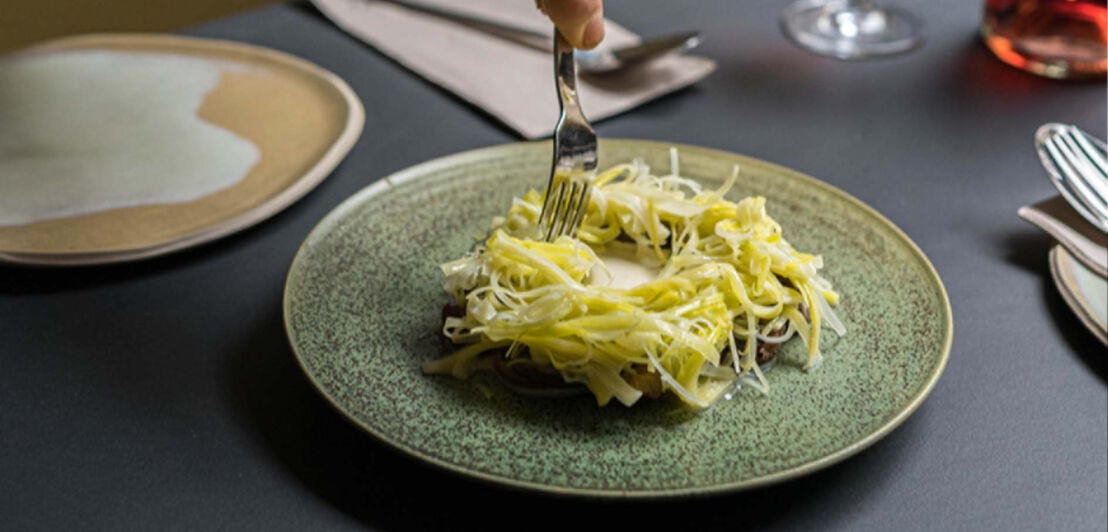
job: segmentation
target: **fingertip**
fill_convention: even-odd
[[[591,16],[582,33],[580,47],[584,49],[591,49],[596,47],[603,39],[605,35],[605,28],[603,14],[601,11],[597,11]]]
[[[536,6],[548,16],[574,48],[589,49],[598,45],[604,36],[603,6],[601,0],[536,0]]]

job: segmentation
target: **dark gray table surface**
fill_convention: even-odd
[[[345,78],[366,104],[366,130],[350,155],[318,189],[270,221],[223,241],[165,258],[127,265],[65,270],[0,269],[0,530],[474,529],[511,522],[509,510],[522,510],[524,522],[584,529],[607,527],[660,530],[663,525],[701,530],[767,529],[1098,530],[1108,529],[1108,353],[1073,317],[1051,283],[1046,260],[1051,240],[1015,217],[1017,207],[1053,195],[1032,149],[1033,130],[1044,121],[1070,121],[1106,137],[1105,83],[1064,83],[1030,76],[997,62],[976,37],[981,2],[966,0],[918,2],[912,6],[928,23],[928,44],[909,56],[862,63],[843,63],[807,54],[786,43],[776,26],[784,1],[682,1],[609,0],[608,15],[643,34],[698,27],[706,39],[699,52],[719,60],[719,71],[695,86],[598,125],[601,136],[659,139],[721,148],[784,164],[839,186],[884,213],[920,245],[946,282],[954,310],[955,338],[948,368],[930,397],[900,428],[868,450],[830,469],[784,484],[726,496],[643,504],[565,500],[508,491],[446,474],[396,454],[349,425],[319,398],[299,372],[283,333],[280,310],[283,277],[299,244],[316,222],[346,197],[386,174],[440,155],[517,140],[509,131],[328,24],[308,6],[278,5],[212,23],[187,33],[264,45],[309,59]]]

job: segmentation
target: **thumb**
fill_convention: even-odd
[[[591,49],[598,45],[604,36],[603,8],[601,0],[536,0],[537,7],[547,15],[566,39],[576,48]]]

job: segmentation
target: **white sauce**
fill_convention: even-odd
[[[598,257],[611,274],[611,280],[604,279],[602,274],[596,275],[599,284],[613,288],[626,289],[633,288],[656,279],[661,267],[656,258],[649,254],[637,255],[635,245],[616,242],[609,242],[603,251],[597,253]]]
[[[15,225],[129,206],[192,201],[233,185],[244,178],[260,157],[259,150],[248,140],[199,118],[197,113],[207,93],[219,84],[222,69],[239,68],[228,63],[175,55],[88,50],[32,56],[0,62],[0,225]]]

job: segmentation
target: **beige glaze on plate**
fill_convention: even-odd
[[[357,97],[341,79],[309,62],[272,50],[233,42],[150,34],[103,34],[61,39],[19,52],[15,57],[40,56],[86,50],[170,54],[186,58],[213,60],[242,67],[223,69],[218,84],[206,94],[196,116],[255,145],[261,155],[245,177],[226,188],[190,201],[169,204],[131,206],[0,228],[0,260],[25,264],[72,265],[127,261],[163,254],[216,239],[260,222],[296,201],[322,181],[346,154],[361,133],[365,114]]]
[[[224,71],[243,70],[240,64],[171,54],[98,50],[77,50],[47,54],[30,54],[0,63],[0,166],[0,226],[11,226],[131,206],[181,203],[201,198],[241,182],[261,155],[251,141],[200,118],[197,113],[208,93],[219,85]]]

